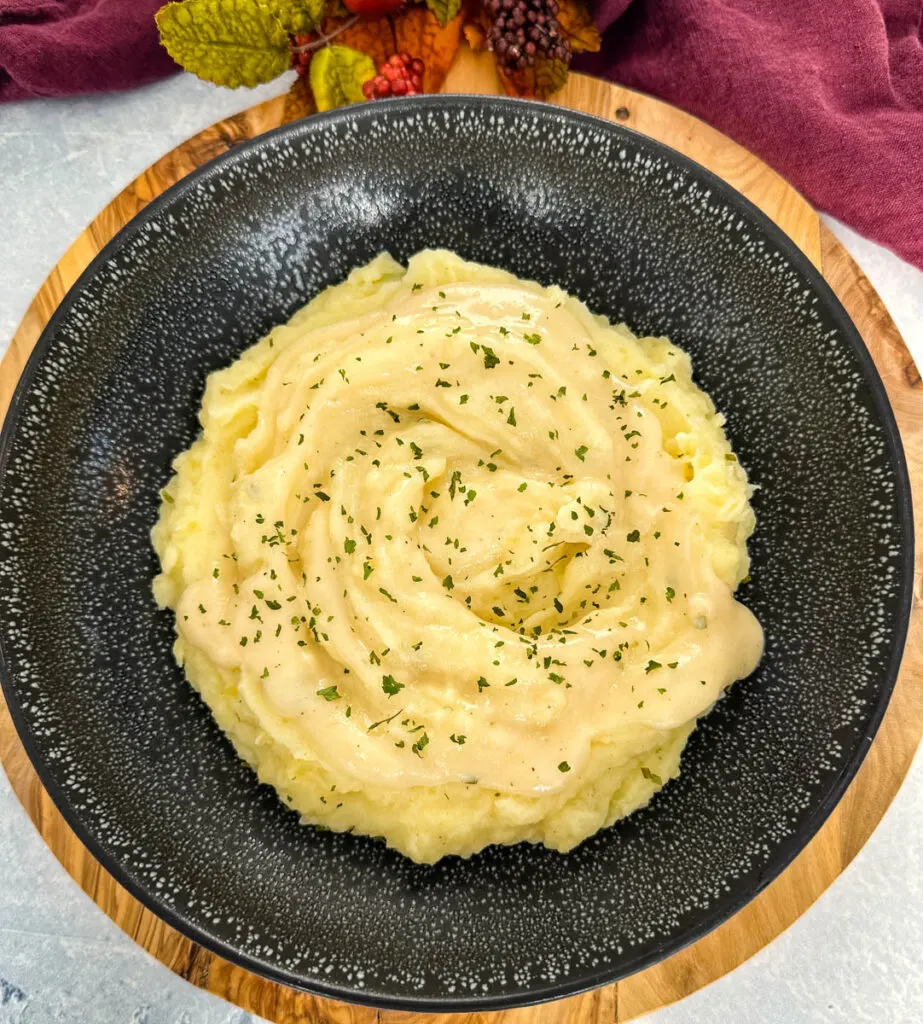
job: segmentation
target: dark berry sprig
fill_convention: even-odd
[[[559,5],[558,0],[486,0],[484,8],[491,20],[487,36],[488,46],[495,54],[499,65],[510,73],[533,66],[538,54],[570,64],[572,54],[568,40],[561,31],[558,21]]]
[[[382,64],[378,75],[363,84],[362,89],[365,96],[369,99],[411,95],[422,93],[423,87],[424,62],[418,58],[413,58],[408,52],[394,55]]]

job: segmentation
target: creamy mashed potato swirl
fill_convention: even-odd
[[[679,755],[692,728],[731,683],[753,671],[763,651],[761,626],[733,594],[748,569],[746,540],[754,525],[747,480],[725,437],[722,417],[691,379],[689,358],[664,338],[636,338],[567,295],[440,251],[426,251],[404,268],[384,254],[323,294],[209,380],[200,415],[202,435],[177,461],[152,538],[163,567],[153,586],[159,604],[176,609],[176,657],[241,755],[307,822],[374,835],[419,862],[527,839],[564,851],[642,804],[679,769]]]

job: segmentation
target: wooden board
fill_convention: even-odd
[[[17,795],[51,850],[88,895],[138,944],[193,984],[280,1024],[436,1024],[586,1024],[628,1021],[686,996],[736,967],[778,935],[814,902],[861,849],[893,798],[911,763],[923,727],[923,694],[919,685],[923,664],[923,620],[920,615],[922,558],[917,557],[914,614],[901,673],[881,729],[858,775],[821,831],[784,874],[740,913],[700,941],[659,964],[607,988],[537,1008],[500,1013],[435,1017],[372,1010],[324,1000],[277,985],[224,961],[183,937],[141,906],[99,866],[62,819],[33,771],[0,697],[0,757]],[[666,104],[601,81],[575,75],[554,102],[618,121],[668,144],[711,169],[751,199],[788,233],[822,272],[856,323],[882,376],[897,417],[915,488],[923,481],[923,384],[901,337],[871,285],[803,198],[760,160],[705,124]],[[281,124],[286,114],[285,98],[281,96],[220,122],[168,153],[117,196],[73,243],[49,276],[30,307],[0,368],[0,417],[4,415],[21,370],[44,325],[79,274],[116,231],[158,194],[197,166],[246,139]],[[499,92],[491,57],[463,51],[448,77],[446,92]]]

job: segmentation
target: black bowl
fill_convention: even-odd
[[[371,104],[301,121],[244,144],[181,181],[131,222],[82,275],[47,326],[17,390],[0,446],[0,595],[6,625],[0,646],[4,690],[22,740],[52,798],[89,849],[136,897],[191,938],[237,963],[298,988],[386,1007],[451,1010],[511,1006],[570,994],[630,974],[679,949],[732,915],[775,877],[814,835],[855,774],[884,711],[901,657],[911,594],[912,525],[908,478],[896,426],[878,375],[853,325],[817,272],[776,227],[725,183],[671,150],[617,125],[553,108],[499,99],[431,97]],[[728,417],[728,433],[758,490],[752,576],[742,595],[767,630],[765,661],[698,727],[684,756],[683,773],[642,810],[564,856],[525,844],[418,867],[372,840],[304,828],[237,758],[171,657],[172,617],[155,609],[149,586],[158,567],[148,539],[171,460],[193,440],[204,378],[325,287],[385,249],[401,260],[430,245],[571,290],[595,310],[645,333],[665,333],[692,354],[698,380]]]

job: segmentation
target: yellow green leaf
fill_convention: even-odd
[[[273,14],[285,30],[291,34],[298,34],[313,31],[325,16],[325,0],[260,0],[261,4]]]
[[[272,12],[256,0],[187,0],[181,3],[169,3],[157,12],[156,21],[162,43],[172,58],[186,70],[205,80],[228,87],[253,86],[277,77],[290,67],[289,41],[288,34]]]
[[[462,5],[462,0],[426,0],[426,4],[436,17],[442,26],[446,26],[458,13]]]
[[[313,56],[310,67],[310,83],[318,110],[323,111],[365,99],[362,88],[364,82],[376,75],[375,63],[367,55],[348,47],[333,45],[320,50]]]

